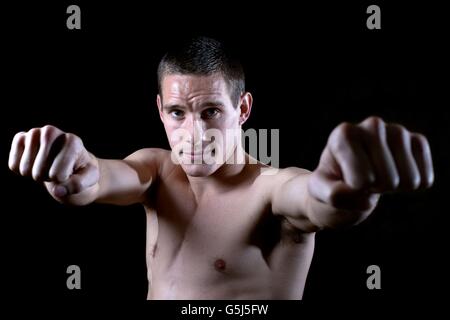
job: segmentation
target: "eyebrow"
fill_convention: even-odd
[[[167,110],[168,112],[179,109],[186,109],[186,107],[181,105],[175,104],[166,104],[168,105],[163,105],[163,110]]]
[[[200,104],[202,105],[200,105],[202,108],[207,107],[222,106],[224,105],[221,101],[217,100],[210,100],[212,101],[207,101],[203,103]]]
[[[219,100],[209,100],[211,101],[206,101],[200,104],[200,108],[211,107],[219,106],[223,106],[225,104]],[[181,105],[177,104],[167,104],[162,106],[162,108],[168,112],[170,112],[174,110],[177,110],[182,109],[182,110],[186,109],[186,106]]]

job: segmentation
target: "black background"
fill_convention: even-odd
[[[12,299],[83,300],[115,299],[138,301],[146,299],[145,232],[145,212],[140,206],[118,207],[96,204],[85,207],[67,207],[54,202],[43,188],[29,179],[16,176],[6,168],[9,146],[16,132],[47,124],[52,124],[82,137],[87,149],[100,157],[121,158],[142,147],[169,147],[156,110],[156,67],[167,44],[183,37],[197,34],[211,36],[224,41],[240,53],[247,74],[247,88],[254,95],[254,107],[246,128],[280,128],[280,165],[314,169],[331,130],[342,121],[360,121],[370,115],[379,115],[389,122],[400,122],[411,130],[424,133],[429,139],[434,155],[436,181],[432,189],[420,192],[385,196],[373,215],[361,225],[346,231],[325,231],[318,234],[315,254],[303,299],[311,301],[326,299],[363,299],[438,298],[438,290],[445,290],[448,282],[446,275],[448,194],[450,119],[448,96],[448,36],[443,9],[430,4],[381,5],[382,30],[366,29],[367,4],[289,4],[283,1],[260,4],[194,2],[140,5],[129,2],[105,3],[81,1],[61,2],[53,4],[20,4],[3,6],[1,22],[2,46],[2,119],[1,148],[3,192],[2,221],[2,247],[3,289]],[[82,290],[66,290],[66,267],[72,264],[80,265],[82,272]],[[66,7],[71,4],[80,4],[82,30],[66,29]],[[366,268],[373,263],[381,267],[382,290],[368,290]]]

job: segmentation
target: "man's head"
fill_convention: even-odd
[[[242,125],[247,119],[250,113],[252,101],[251,95],[245,92],[245,86],[244,73],[241,65],[224,47],[220,42],[212,39],[201,37],[175,47],[165,54],[158,67],[158,77],[159,93],[157,99],[158,109],[168,137],[174,155],[188,175],[197,176],[206,176],[215,172],[234,152],[239,142],[239,137],[230,133],[239,131]],[[212,162],[211,157],[216,158]]]
[[[221,75],[226,82],[232,102],[237,107],[241,94],[245,92],[245,77],[243,69],[239,61],[235,58],[233,54],[226,49],[223,44],[216,40],[204,37],[196,37],[180,44],[176,44],[163,56],[158,67],[158,86],[160,96],[162,92],[162,83],[164,76],[174,74],[203,76],[216,75]]]

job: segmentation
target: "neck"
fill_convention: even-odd
[[[224,190],[228,185],[236,183],[240,179],[240,175],[245,168],[250,156],[243,150],[241,146],[237,146],[230,157],[235,161],[228,161],[225,163],[212,174],[205,177],[199,177],[187,176],[193,192],[197,199],[197,200],[201,199],[206,192],[209,194],[214,193],[218,193]],[[240,159],[244,159],[246,161],[238,160]]]

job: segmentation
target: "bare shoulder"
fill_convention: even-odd
[[[144,148],[139,150],[138,150],[126,157],[124,160],[131,165],[135,165],[139,167],[151,170],[160,173],[163,169],[169,158],[170,161],[170,151],[164,149],[156,148]]]
[[[291,240],[295,243],[303,242],[304,235],[315,230],[302,215],[298,215],[298,212],[304,212],[303,210],[307,193],[307,179],[310,174],[309,170],[296,167],[290,167],[282,169],[271,168],[262,172],[259,178],[261,187],[265,194],[268,203],[270,203],[272,213],[280,218],[283,239]],[[300,222],[293,224],[288,216],[295,215]]]
[[[138,150],[126,157],[125,160],[136,161],[147,163],[158,161],[164,162],[164,160],[168,157],[170,157],[170,151],[164,149],[156,148],[145,148]]]
[[[295,167],[288,167],[283,169],[270,167],[267,166],[262,168],[261,172],[257,179],[260,187],[267,195],[272,200],[276,194],[285,194],[284,186],[293,179],[301,176],[305,176],[309,175],[310,171],[301,168]]]
[[[300,175],[306,175],[310,174],[310,171],[302,168],[294,167],[289,167],[281,169],[279,168],[275,168],[267,166],[261,166],[260,173],[257,179],[258,183],[268,188],[273,188],[283,184],[291,179]]]

